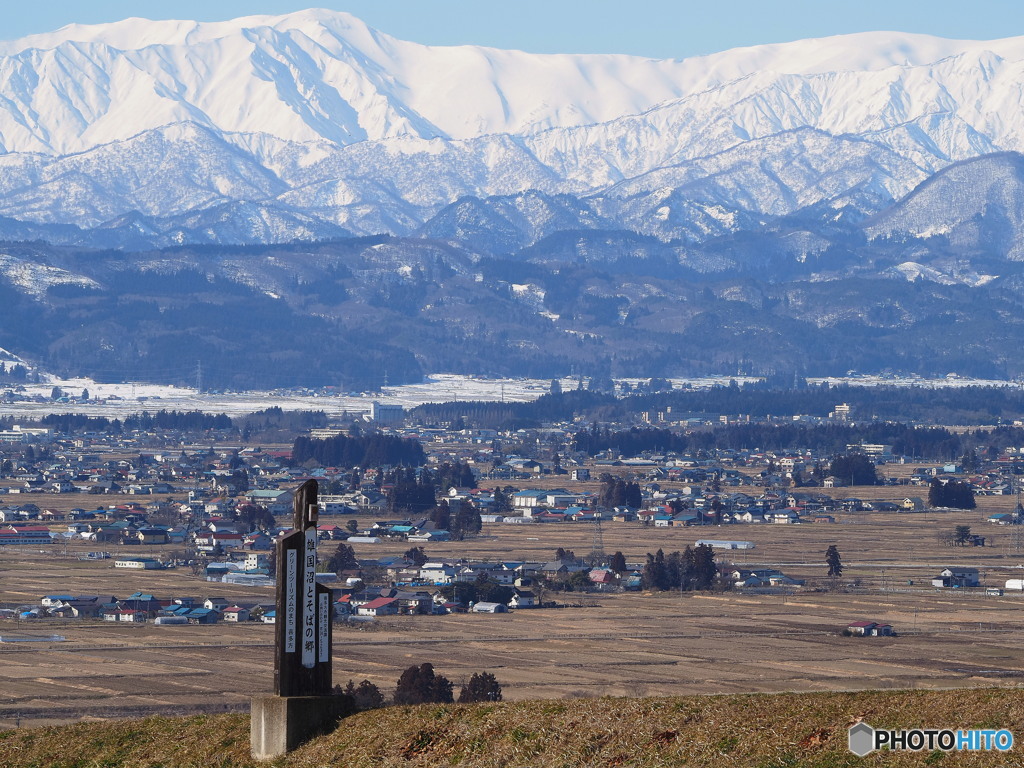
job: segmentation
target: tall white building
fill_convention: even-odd
[[[400,405],[382,404],[375,401],[371,403],[370,416],[371,420],[382,425],[392,425],[401,423],[405,417],[404,408]]]

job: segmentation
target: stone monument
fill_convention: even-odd
[[[331,590],[316,581],[318,508],[317,501],[318,484],[314,479],[303,483],[294,493],[293,512],[293,531],[276,542],[276,599],[274,696],[253,697],[251,709],[251,746],[253,756],[258,759],[272,759],[292,750],[311,738],[334,727],[339,719],[352,712],[351,703],[344,697],[332,695],[332,633],[333,609]]]

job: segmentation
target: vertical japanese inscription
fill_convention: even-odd
[[[316,648],[316,631],[317,617],[315,572],[316,564],[317,532],[315,526],[305,530],[304,559],[304,570],[302,575],[303,593],[302,667],[311,668],[315,666],[317,657]]]
[[[321,592],[318,596],[318,663],[325,663],[330,661],[330,596],[329,592]]]
[[[298,552],[292,548],[286,551],[287,560],[286,569],[286,581],[285,588],[286,592],[285,607],[285,653],[293,653],[296,649],[297,624],[298,620],[297,611],[297,583],[298,579],[297,568]]]

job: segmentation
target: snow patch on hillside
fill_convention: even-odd
[[[41,300],[50,286],[69,284],[92,288],[99,288],[100,284],[90,278],[72,273],[54,266],[31,262],[6,254],[0,254],[0,275],[10,283],[35,298]]]

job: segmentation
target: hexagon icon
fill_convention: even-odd
[[[873,751],[874,737],[874,728],[865,722],[860,722],[851,727],[848,732],[848,745],[849,751],[858,756],[863,757]]]

